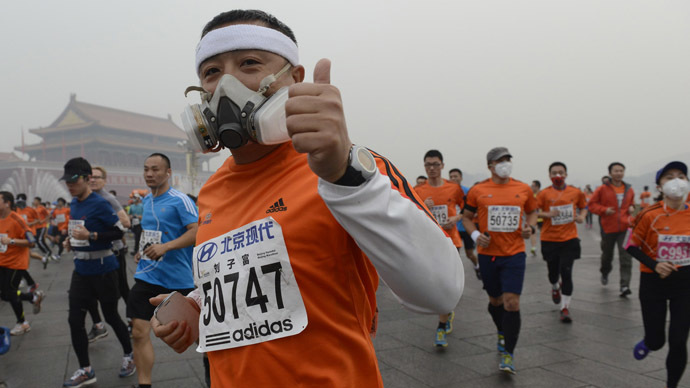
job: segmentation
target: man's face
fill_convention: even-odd
[[[624,177],[625,168],[619,165],[614,165],[611,169],[610,173],[611,177],[614,181],[621,181]]]
[[[11,210],[10,202],[6,202],[2,196],[0,196],[0,211],[5,212],[3,211]]]
[[[86,179],[80,176],[75,182],[66,182],[66,187],[67,185],[68,190],[73,197],[79,197],[87,191],[88,187],[88,178]]]
[[[259,90],[260,82],[267,76],[278,73],[288,62],[285,58],[273,53],[261,50],[237,50],[219,54],[202,62],[199,70],[201,86],[210,93],[214,93],[218,83],[224,74],[229,74],[235,77],[248,88],[255,91]],[[295,66],[273,83],[265,95],[269,96],[282,87],[291,85],[304,80],[304,68],[300,66]],[[241,23],[230,23],[218,27],[220,28],[235,24],[249,24],[264,25],[258,22],[245,22]]]
[[[489,163],[489,167],[490,171],[494,174],[496,174],[495,167],[498,164],[505,161],[511,162],[511,156],[507,156],[507,155],[502,157],[497,160],[493,161]]]
[[[459,185],[461,185],[462,179],[462,174],[461,174],[456,171],[452,171],[449,175],[450,180],[458,184]]]
[[[144,170],[144,176],[147,186],[153,190],[157,189],[167,181],[171,172],[163,158],[159,156],[153,156],[145,159]]]
[[[550,178],[554,178],[559,176],[565,178],[567,177],[567,173],[564,167],[563,166],[555,165],[557,166],[553,166],[550,170]]]
[[[92,190],[95,191],[101,190],[104,186],[105,184],[105,180],[101,171],[97,169],[93,169],[91,178],[89,182],[89,185]]]
[[[42,205],[41,204],[40,201],[39,201],[35,199],[32,202],[32,206],[35,208],[37,208]]]
[[[441,172],[444,166],[443,163],[439,157],[428,157],[424,159],[424,165],[426,173],[429,178],[437,178],[441,176]]]

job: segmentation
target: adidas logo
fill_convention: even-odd
[[[288,210],[284,203],[283,198],[280,198],[279,200],[269,207],[269,209],[265,212],[268,213],[266,214],[284,211]]]

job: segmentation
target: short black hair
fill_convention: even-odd
[[[425,155],[423,160],[426,160],[426,158],[434,157],[438,157],[443,163],[443,157],[440,151],[433,149],[428,151],[427,151]]]
[[[463,174],[461,170],[457,168],[454,168],[449,171],[449,174],[455,172],[459,173],[462,177]]]
[[[157,156],[162,158],[166,163],[168,169],[171,168],[171,163],[169,158],[165,155],[161,153],[156,153],[158,152],[154,153],[153,153],[147,157],[147,159],[153,157]]]
[[[1,195],[4,202],[8,202],[10,203],[10,207],[13,211],[15,208],[15,199],[12,193],[5,191],[0,191],[0,197]]]
[[[550,173],[552,168],[556,166],[562,166],[565,170],[567,173],[567,168],[565,164],[561,162],[557,161],[555,162],[553,162],[549,167],[548,172]]]
[[[256,21],[260,22],[269,28],[273,29],[282,33],[288,37],[297,44],[296,38],[293,32],[289,27],[272,15],[260,10],[233,10],[218,14],[210,21],[205,25],[202,31],[202,38],[208,33],[219,26],[235,22],[249,22]]]
[[[66,204],[66,200],[64,198],[60,197],[57,200],[58,203],[62,203],[64,205]]]
[[[625,171],[625,167],[622,163],[618,162],[612,162],[608,167],[608,171],[610,175],[611,172],[613,167],[619,165],[617,166],[621,166]]]
[[[644,190],[647,191],[649,188],[649,186],[644,186]]]
[[[18,193],[20,194],[17,194],[16,199],[18,201],[26,201],[27,197],[26,194],[22,193]]]
[[[34,196],[34,200],[38,200],[39,203],[42,203],[42,201],[41,197],[37,197],[39,196],[35,197]]]
[[[424,180],[428,179],[426,176],[422,175],[419,176],[415,179],[426,179]]]
[[[540,188],[541,188],[541,184],[539,180],[533,180],[532,182],[534,185],[535,183],[537,187]]]
[[[109,193],[116,197],[117,196],[117,192],[114,190],[109,190]]]
[[[189,193],[187,193],[187,196],[196,204],[198,199],[197,197]]]

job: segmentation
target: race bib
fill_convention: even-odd
[[[132,225],[139,225],[141,221],[140,220],[138,217],[133,217],[132,220]]]
[[[199,341],[198,352],[214,351],[245,346],[296,335],[303,331],[309,322],[297,282],[293,272],[280,225],[271,217],[267,217],[195,246],[193,257],[195,284],[202,293],[203,304],[199,321]]]
[[[488,206],[488,230],[494,232],[513,232],[519,229],[520,223],[520,218],[521,208],[517,206]]]
[[[553,206],[550,207],[551,210],[557,210],[559,214],[556,216],[551,218],[551,225],[559,225],[568,224],[574,222],[574,208],[572,204],[567,205]]]
[[[657,255],[657,261],[662,262],[669,262],[675,265],[684,266],[690,265],[690,236],[682,235],[664,235],[660,234],[658,238]]]
[[[148,260],[153,260],[144,254],[144,250],[151,245],[156,244],[161,244],[162,240],[162,231],[143,230],[141,235],[140,242],[140,247],[141,259]]]
[[[439,206],[434,206],[430,207],[430,210],[432,214],[435,218],[439,224],[443,225],[447,223],[448,221],[448,206],[446,205],[437,205]]]
[[[64,223],[66,220],[65,214],[58,214],[55,219],[57,222],[58,223]]]
[[[73,247],[88,247],[89,243],[88,239],[84,240],[78,240],[72,237],[74,230],[77,226],[84,226],[85,222],[84,220],[73,220],[73,219],[69,221],[68,228],[68,232],[70,236],[70,245]]]
[[[0,241],[0,253],[3,253],[7,251],[8,246],[6,244],[2,244]],[[1,234],[0,232],[0,239],[4,237],[8,237],[8,235],[6,234]]]

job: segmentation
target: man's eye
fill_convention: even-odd
[[[211,75],[220,71],[218,68],[210,68],[204,71],[204,76],[207,77]]]
[[[242,67],[243,66],[250,66],[259,64],[261,63],[254,59],[246,59],[241,62]]]

